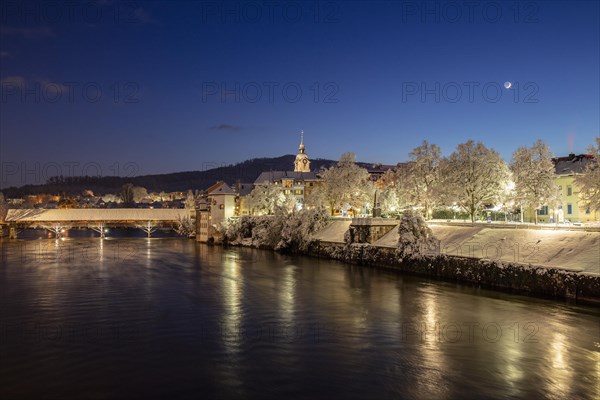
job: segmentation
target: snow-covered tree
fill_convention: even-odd
[[[178,217],[177,225],[175,229],[178,235],[190,237],[195,236],[196,231],[194,221],[188,216],[183,217]]]
[[[442,158],[441,149],[436,145],[423,141],[422,145],[413,149],[409,154],[411,161],[405,175],[405,179],[403,179],[403,185],[410,203],[422,210],[425,219],[429,219],[434,207],[439,204],[441,197],[441,192],[440,165]]]
[[[119,199],[116,195],[112,194],[106,194],[102,196],[102,200],[106,203],[111,202],[118,202],[119,200]]]
[[[185,208],[188,209],[195,209],[196,205],[196,199],[191,189],[187,193],[185,203]]]
[[[312,234],[320,230],[326,226],[329,221],[329,217],[327,211],[323,208],[315,209],[304,209],[298,212],[295,212],[285,218],[280,235],[280,239],[275,248],[276,250],[297,251],[305,251],[308,247],[311,241]]]
[[[398,216],[402,208],[400,199],[397,188],[393,186],[388,186],[381,190],[379,197],[379,204],[381,211],[384,216],[393,217]]]
[[[478,213],[484,206],[496,204],[504,191],[510,176],[510,169],[495,150],[486,148],[481,142],[468,141],[458,145],[456,151],[442,162],[442,179],[448,202],[454,202],[470,214],[473,223]]]
[[[582,175],[577,175],[575,179],[576,184],[579,186],[581,199],[584,206],[592,210],[600,210],[600,137],[595,138],[596,145],[590,145],[587,150],[593,157],[593,161],[588,164]]]
[[[553,156],[548,147],[543,141],[537,140],[531,148],[520,147],[513,153],[511,167],[514,182],[515,200],[520,206],[533,211],[535,218],[535,222],[537,225],[537,211],[543,206],[551,203],[555,203],[557,199],[557,188],[555,181],[554,165],[552,161]]]
[[[142,201],[144,199],[148,197],[148,193],[146,188],[141,187],[137,186],[132,187],[133,194],[133,198],[134,202],[138,203]]]
[[[355,210],[359,210],[373,199],[374,190],[373,183],[367,170],[357,165],[355,161],[355,153],[344,153],[337,164],[326,170],[321,175],[323,182],[314,190],[321,190],[333,215],[335,210],[347,207]]]
[[[423,218],[419,213],[411,210],[406,210],[402,215],[398,230],[398,251],[400,258],[411,258],[423,255],[436,249],[440,242],[434,237],[432,232]]]
[[[252,215],[256,214],[263,215],[273,215],[278,208],[282,208],[289,213],[296,207],[296,199],[292,194],[286,195],[280,186],[272,184],[264,184],[262,185],[258,185],[250,192],[246,198],[246,203]]]

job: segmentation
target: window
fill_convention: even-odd
[[[296,191],[295,189],[295,194],[298,195],[302,195],[303,193],[303,191],[299,189],[297,189]]]
[[[572,204],[567,204],[567,214],[572,214]]]
[[[548,206],[546,206],[542,207],[542,208],[538,210],[538,215],[548,215]]]
[[[571,196],[572,194],[572,186],[568,185],[567,188],[567,196]]]
[[[285,179],[287,180],[282,180],[282,187],[289,188],[293,187],[293,180],[289,180]]]
[[[561,193],[562,191],[562,185],[558,185],[558,189]]]
[[[592,213],[591,212],[590,208],[586,208],[586,209],[585,213],[588,214]]]
[[[224,209],[224,204],[220,204],[219,207],[220,209]]]
[[[285,189],[284,191],[284,195],[285,193],[286,195],[291,193],[291,190],[289,189]]]

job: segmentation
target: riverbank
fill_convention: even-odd
[[[372,243],[345,243],[345,235],[351,224],[351,220],[334,220],[313,234],[307,247],[295,252],[315,257],[333,259],[359,265],[397,270],[404,273],[530,295],[570,300],[600,306],[600,232],[553,230],[529,230],[509,228],[491,228],[484,225],[456,226],[434,224],[430,226],[434,236],[438,239],[438,247],[425,249],[422,254],[402,259],[396,248],[398,240],[398,226]],[[240,240],[236,245],[251,246],[252,240]]]

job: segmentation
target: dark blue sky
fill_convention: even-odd
[[[64,176],[100,170],[102,174],[155,173],[202,169],[252,158],[296,153],[300,129],[304,129],[309,156],[337,159],[342,152],[355,151],[360,161],[391,163],[407,160],[407,153],[424,139],[440,145],[446,155],[458,144],[472,138],[498,150],[506,160],[519,145],[531,145],[537,137],[546,141],[556,155],[583,151],[599,134],[600,9],[597,1],[483,1],[472,7],[472,2],[367,2],[291,1],[287,2],[113,1],[84,1],[79,3],[7,1],[0,6],[0,45],[2,186],[43,181],[60,167]],[[504,89],[504,82],[512,82],[512,88]]]

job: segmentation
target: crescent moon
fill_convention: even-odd
[[[504,83],[504,87],[507,89],[510,89],[512,87],[512,83],[508,81]]]

